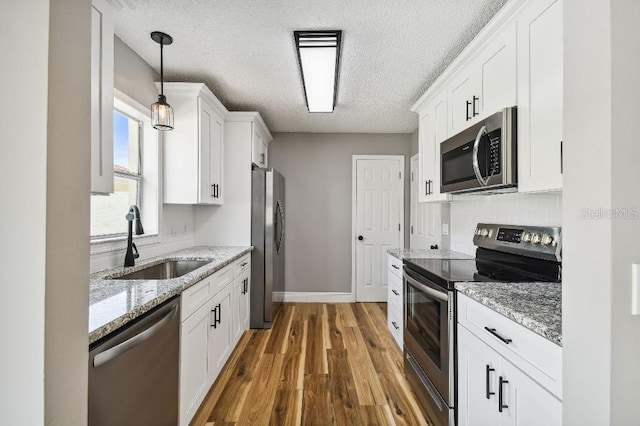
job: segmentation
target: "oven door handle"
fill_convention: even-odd
[[[403,275],[406,280],[412,285],[416,287],[425,293],[441,301],[448,302],[448,294],[445,292],[441,292],[425,285],[419,282],[410,276],[404,271]]]
[[[473,147],[473,164],[472,164],[475,176],[482,186],[487,186],[489,181],[489,177],[485,179],[482,175],[479,166],[478,154],[480,139],[481,141],[482,136],[488,133],[486,127],[487,126],[482,126],[475,139]]]

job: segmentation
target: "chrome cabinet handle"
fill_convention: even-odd
[[[479,166],[478,153],[479,146],[480,140],[484,134],[487,134],[486,126],[482,126],[476,137],[473,147],[473,164],[472,164],[475,176],[482,186],[486,186],[488,184],[489,178],[485,179],[481,174]]]
[[[508,344],[512,342],[512,339],[506,338],[497,333],[495,328],[490,328],[485,326],[484,328],[491,334],[493,335],[506,344]]]
[[[123,342],[107,350],[96,355],[93,360],[93,366],[97,368],[107,363],[113,359],[121,355],[150,338],[161,328],[172,319],[176,312],[179,305],[176,305],[156,323],[142,332]]]

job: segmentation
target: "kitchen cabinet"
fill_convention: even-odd
[[[457,327],[458,359],[458,401],[460,425],[560,425],[562,420],[561,383],[561,348],[551,342],[464,295],[458,294],[458,323]]]
[[[244,330],[248,329],[250,256],[248,255],[228,265],[184,291],[181,296],[180,361],[180,425],[188,425],[228,359]],[[235,292],[244,288],[237,285],[244,282],[246,293],[238,297]]]
[[[403,350],[403,283],[402,275],[403,265],[402,260],[388,254],[388,293],[387,316],[387,321],[389,330],[397,343],[401,351]]]
[[[562,113],[563,109],[562,94],[563,90],[562,13],[561,0],[538,0],[530,3],[523,11],[518,20],[518,183],[520,192],[528,192],[558,190],[562,188]]]
[[[448,86],[450,103],[449,108],[449,135],[454,135],[480,120],[504,108],[516,105],[516,28],[515,23],[510,23],[496,35],[472,57],[467,65],[462,67],[451,80]]]
[[[419,166],[418,170],[419,194],[419,202],[436,202],[449,200],[449,194],[440,194],[440,143],[446,139],[448,134],[447,125],[447,109],[448,100],[446,91],[442,91],[434,96],[433,100],[417,111],[420,117],[419,126]]]
[[[201,229],[209,235],[215,236],[215,245],[244,246],[251,245],[252,185],[252,165],[261,159],[261,155],[255,155],[257,142],[266,147],[271,140],[272,136],[258,112],[229,112],[225,119],[224,159],[225,205],[216,209],[202,208],[195,208],[196,222],[202,224]],[[263,161],[268,162],[266,153]]]
[[[174,110],[174,131],[163,132],[164,164],[164,204],[223,204],[225,192],[224,181],[224,120],[228,111],[203,83],[164,83],[164,93]]]
[[[114,179],[113,166],[114,161],[113,144],[114,77],[114,14],[113,9],[106,0],[93,0],[91,12],[91,150],[91,192],[98,194],[108,194],[113,192]]]
[[[269,139],[264,130],[264,126],[262,126],[255,120],[252,124],[252,163],[261,168],[266,168],[268,164],[268,143]]]
[[[234,345],[238,342],[243,332],[249,328],[250,286],[250,278],[251,272],[249,255],[236,262],[235,267],[234,292],[234,299],[233,334],[232,332]]]

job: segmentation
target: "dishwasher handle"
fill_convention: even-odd
[[[160,329],[176,315],[179,304],[175,304],[172,309],[153,325],[141,332],[121,343],[103,352],[96,354],[93,360],[93,367],[97,368],[107,363],[113,359],[132,349],[150,338]]]

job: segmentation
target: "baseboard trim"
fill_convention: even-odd
[[[326,303],[351,303],[355,302],[355,294],[348,292],[284,292],[284,302],[303,302]]]

